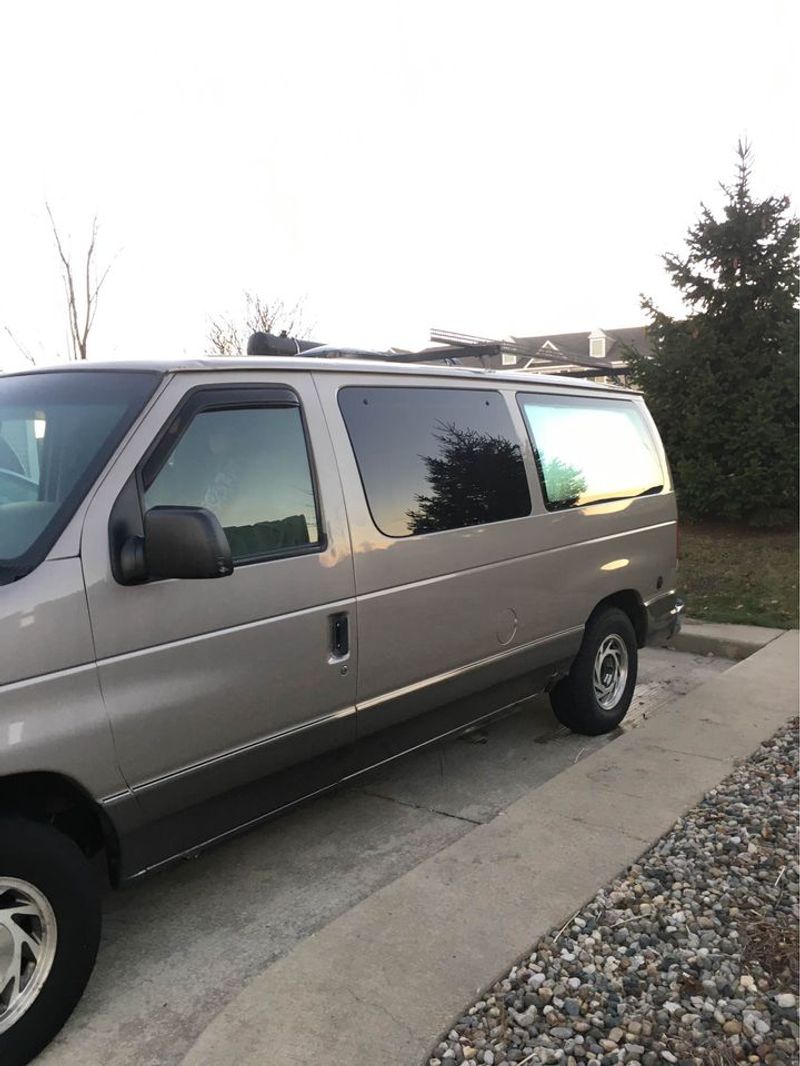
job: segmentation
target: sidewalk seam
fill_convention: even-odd
[[[456,814],[422,804],[374,792],[364,789],[360,789],[361,794],[414,809],[420,810],[463,822],[475,826],[481,826],[488,823],[479,820]]]
[[[713,762],[733,766],[733,760],[723,757],[710,755],[699,752],[685,750],[658,744],[653,746],[655,750],[704,759]]]
[[[379,1003],[370,1002],[360,996],[348,985],[342,985],[346,992],[351,995],[356,1002],[368,1008],[384,1014],[390,1018],[401,1028],[403,1028],[413,1035],[416,1035],[403,1019],[399,1018],[384,1005]]]

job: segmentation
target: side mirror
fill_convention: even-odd
[[[158,506],[148,510],[144,516],[144,538],[131,537],[123,544],[120,559],[121,569],[125,583],[133,584],[150,578],[161,579],[173,578],[184,579],[217,578],[230,575],[233,571],[231,551],[227,538],[216,516],[203,507]]]

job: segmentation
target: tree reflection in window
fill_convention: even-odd
[[[415,535],[494,522],[526,515],[530,510],[530,500],[521,452],[518,445],[505,438],[440,421],[433,435],[439,446],[439,455],[420,456],[425,468],[429,492],[415,495],[416,508],[407,511],[410,532]]]
[[[518,399],[535,453],[547,509],[551,511],[629,499],[663,491],[664,479],[656,444],[647,426],[642,411],[633,399],[619,396],[607,397],[579,396],[518,394]]]
[[[553,509],[567,508],[575,505],[586,491],[587,485],[586,479],[582,471],[578,468],[570,465],[557,457],[547,458],[541,455],[539,462],[542,479],[546,492],[548,505]]]

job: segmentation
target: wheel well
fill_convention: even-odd
[[[596,613],[604,607],[613,606],[625,612],[630,619],[636,635],[638,647],[643,647],[646,641],[647,631],[647,615],[642,599],[635,590],[622,590],[607,597],[598,603],[592,614]]]
[[[89,859],[103,852],[107,864],[110,880],[115,881],[118,867],[119,851],[116,834],[109,820],[95,801],[75,782],[58,774],[43,772],[31,772],[0,777],[0,810],[10,812],[52,825],[74,841]]]

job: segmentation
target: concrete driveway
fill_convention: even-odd
[[[555,722],[546,699],[536,699],[480,732],[407,757],[362,779],[358,786],[332,793],[206,854],[163,873],[126,892],[110,894],[106,902],[104,935],[95,973],[80,1005],[60,1036],[37,1061],[45,1066],[172,1066],[179,1063],[211,1019],[261,971],[335,917],[503,809],[615,737],[592,739],[573,735]],[[644,715],[668,715],[671,702],[731,664],[725,660],[649,648],[640,657],[640,681],[625,729],[635,728]],[[302,1003],[298,1003],[298,1024],[302,1024]]]

